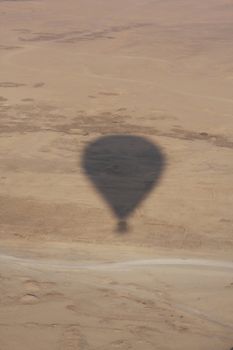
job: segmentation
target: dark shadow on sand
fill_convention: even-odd
[[[159,147],[145,138],[144,137],[128,135],[110,135],[99,138],[87,145],[83,155],[82,164],[84,171],[100,193],[107,202],[118,219],[118,232],[127,232],[127,218],[132,214],[135,209],[147,196],[150,192],[158,183],[165,166],[165,157]]]

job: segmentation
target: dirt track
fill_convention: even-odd
[[[18,1],[0,0],[0,240],[0,350],[89,349],[172,349],[229,350],[233,345],[232,327],[233,289],[232,269],[233,249],[232,191],[233,105],[233,4],[231,0],[168,0],[160,1],[138,0],[68,0],[44,0]]]

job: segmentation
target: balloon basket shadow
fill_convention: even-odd
[[[119,233],[126,233],[129,229],[128,225],[126,221],[122,220],[123,221],[119,221],[116,228],[116,232]]]

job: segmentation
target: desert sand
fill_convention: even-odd
[[[0,350],[66,350],[125,349],[146,350],[230,350],[233,346],[233,188],[232,184],[233,162],[233,0],[67,0],[0,0],[0,299]]]

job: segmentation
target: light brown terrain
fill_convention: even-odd
[[[0,0],[0,275],[0,350],[96,350],[132,349],[137,350],[230,350],[233,345],[233,180],[233,0],[224,0]],[[96,139],[118,134],[141,137],[160,149],[164,164],[161,175],[148,195],[127,218],[129,229],[125,232],[117,232],[116,227],[118,219],[88,177],[83,166],[85,150]],[[113,184],[109,191],[117,191]]]

